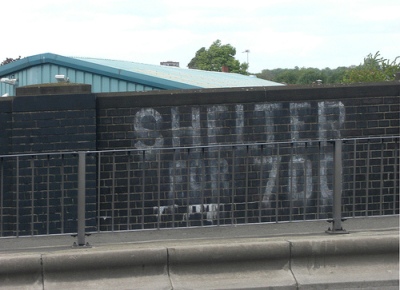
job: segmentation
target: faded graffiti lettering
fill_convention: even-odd
[[[172,123],[172,143],[173,147],[180,147],[181,145],[180,140],[182,136],[190,136],[192,140],[191,139],[191,144],[186,145],[193,146],[201,146],[200,121],[200,111],[198,107],[193,107],[191,116],[192,116],[192,127],[180,127],[180,116],[178,107],[174,107],[171,109]]]
[[[217,139],[218,136],[223,135],[222,129],[224,128],[223,123],[223,118],[221,118],[222,113],[228,111],[228,108],[225,106],[213,106],[207,108],[207,125],[208,125],[207,129],[208,143],[209,145],[213,145],[218,144]]]
[[[345,119],[345,109],[342,102],[318,102],[318,123],[319,127],[318,134],[319,140],[323,140],[321,148],[322,152],[320,158],[320,178],[319,182],[321,195],[321,203],[325,205],[329,204],[333,195],[333,189],[329,187],[328,179],[332,179],[332,175],[328,176],[328,170],[333,168],[333,151],[328,151],[329,147],[327,145],[326,140],[330,139],[341,138],[341,133]]]
[[[244,112],[243,105],[237,105],[235,106],[236,116],[236,144],[240,144],[244,142],[243,136],[244,134]]]
[[[340,138],[340,132],[343,126],[345,119],[345,110],[344,106],[342,102],[318,102],[318,123],[319,127],[318,134],[320,140],[326,140],[331,139]]]
[[[176,161],[171,164],[169,170],[170,186],[169,197],[170,201],[179,200],[181,201],[181,204],[192,204],[201,203],[201,192],[203,181],[203,177],[202,173],[203,167],[203,161],[199,159],[195,160],[187,161]],[[189,179],[186,178],[189,176]]]
[[[309,115],[308,111],[310,108],[310,103],[290,103],[290,110],[291,132],[291,137],[292,141],[299,141],[301,138],[300,134],[308,129],[305,128],[305,122],[300,118],[305,115]]]
[[[169,206],[184,205],[188,206],[188,212],[185,219],[189,219],[192,214],[205,213],[209,219],[216,218],[219,207],[232,201],[234,194],[248,194],[241,191],[244,186],[249,186],[254,183],[253,179],[257,178],[259,186],[259,201],[263,208],[267,209],[284,194],[286,199],[307,204],[313,199],[319,199],[321,205],[329,205],[332,197],[332,178],[333,156],[332,148],[327,141],[331,139],[340,138],[345,119],[345,106],[340,102],[329,102],[305,103],[265,103],[253,104],[252,110],[249,105],[237,104],[233,106],[225,105],[216,105],[205,107],[196,106],[189,108],[190,119],[186,114],[183,124],[179,107],[171,107],[170,128],[165,127],[167,122],[157,110],[150,108],[142,109],[137,112],[134,119],[135,147],[146,150],[146,154],[154,154],[154,148],[168,147],[166,141],[170,137],[170,144],[175,148],[207,145],[206,150],[190,149],[185,155],[181,149],[174,151],[174,161],[169,161]],[[287,146],[282,156],[279,145],[273,142],[282,141],[286,139],[296,142]],[[239,144],[253,143],[249,146],[216,147],[223,144]],[[267,143],[259,152],[259,142]],[[314,151],[308,151],[311,145]],[[318,187],[313,185],[318,181]],[[239,183],[241,188],[235,188]],[[202,205],[208,204],[207,209]],[[251,126],[257,123],[257,127]]]
[[[261,111],[265,113],[265,133],[266,135],[265,142],[270,143],[268,142],[273,142],[275,139],[275,134],[274,136],[275,131],[274,126],[274,114],[275,110],[277,110],[281,108],[281,104],[256,104],[254,110],[257,111]]]
[[[263,207],[267,208],[271,206],[271,202],[273,194],[277,195],[276,194],[277,192],[274,193],[274,188],[277,182],[277,177],[279,165],[281,158],[277,156],[270,156],[266,157],[259,157],[254,159],[255,164],[259,165],[263,172],[268,172],[268,176],[264,190],[262,198],[262,203]],[[263,188],[263,185],[260,186]]]
[[[161,129],[162,118],[161,114],[157,111],[150,108],[140,110],[136,113],[134,121],[134,129],[138,140],[135,144],[135,147],[139,149],[148,149],[147,153],[153,152],[149,149],[155,148],[159,148],[163,147],[164,139],[160,131]]]
[[[292,200],[307,200],[311,198],[312,190],[312,168],[311,161],[306,159],[301,156],[293,156],[290,161],[289,174],[289,183],[288,181],[289,188],[289,192]],[[299,188],[302,187],[302,190]],[[298,181],[302,180],[302,182]]]

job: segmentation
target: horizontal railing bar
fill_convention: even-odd
[[[384,136],[376,137],[354,138],[347,138],[331,139],[319,140],[321,139],[313,140],[307,140],[309,139],[287,141],[269,142],[245,143],[223,144],[201,145],[193,146],[171,147],[154,147],[142,149],[135,148],[119,149],[113,150],[91,151],[85,151],[90,154],[93,153],[110,153],[117,152],[136,151],[161,150],[174,150],[195,149],[199,149],[229,147],[260,146],[268,145],[295,144],[312,143],[333,142],[337,140],[347,141],[360,140],[372,140],[391,139],[395,139],[400,138],[400,134],[399,136]]]
[[[152,228],[138,229],[120,230],[116,231],[122,233],[127,232],[152,231],[187,230],[187,227],[174,227],[176,228],[168,227],[163,228]],[[300,220],[286,221],[288,220],[279,221],[279,224],[289,224],[307,222],[325,222],[331,220],[328,218],[323,218],[319,219],[312,219]],[[393,214],[389,215],[372,215],[367,217],[363,216],[345,217],[347,219],[358,220],[356,219],[374,218],[378,218],[399,217],[400,214]],[[36,237],[46,237],[50,236],[59,237],[75,235],[78,233],[76,232],[71,232],[69,233],[53,233],[49,235],[45,234],[41,234],[33,235]],[[219,226],[215,225],[192,226],[189,228],[202,228],[225,227],[232,227],[232,224],[223,224]],[[277,224],[273,221],[271,222],[261,222],[244,224],[235,224],[235,227],[258,225],[269,224]],[[113,233],[110,231],[104,230],[100,231],[94,230],[96,231],[87,231],[86,234],[102,234]],[[11,235],[7,236],[0,236],[0,240],[13,239],[17,238],[16,235]],[[30,239],[33,237],[30,235],[24,235],[20,236],[19,235],[18,239]],[[352,230],[353,232],[357,230]]]
[[[187,230],[188,227],[171,227],[159,228],[155,227],[155,228],[134,229],[113,231],[109,230],[95,231],[88,231],[87,234],[104,234],[116,232],[122,233],[127,232],[134,232],[155,231]],[[284,220],[277,222],[280,224],[293,224],[307,222],[314,223],[323,222],[327,222],[331,220],[330,218],[321,218],[319,219],[310,219],[294,220],[290,221],[288,220]],[[353,220],[369,218],[378,218],[399,217],[400,214],[392,214],[390,215],[371,215],[367,217],[365,216],[345,217],[347,221],[349,219]],[[215,224],[210,225],[191,225],[189,228],[193,229],[200,228],[207,228],[228,227],[232,227],[232,224],[221,224],[219,225]],[[234,224],[235,228],[243,226],[252,226],[270,224],[277,224],[276,220],[269,222],[258,222],[246,223]],[[359,230],[352,230],[352,232],[356,232]],[[69,235],[67,234],[57,234],[60,235]],[[44,235],[36,235],[39,236],[46,236]],[[301,234],[307,234],[303,233]]]
[[[151,150],[183,150],[196,149],[219,148],[239,147],[250,146],[259,146],[289,144],[317,143],[328,142],[333,142],[337,140],[341,140],[345,142],[351,141],[372,140],[395,139],[400,139],[400,135],[396,136],[375,136],[369,137],[351,138],[347,138],[327,139],[323,140],[319,139],[315,140],[308,139],[300,140],[285,141],[256,143],[247,143],[221,144],[203,145],[193,146],[171,147],[163,147],[139,148],[112,149],[106,150],[81,150],[87,154],[107,153],[130,152],[136,151],[139,152]],[[20,154],[0,155],[0,158],[15,157],[44,156],[49,155],[75,155],[79,154],[79,151],[61,151],[59,152],[29,153]]]
[[[39,156],[58,155],[78,155],[79,152],[77,151],[61,151],[57,152],[47,152],[37,153],[31,152],[33,153],[16,154],[4,155],[0,155],[0,158],[17,157],[34,157]],[[85,150],[82,151],[86,152]]]

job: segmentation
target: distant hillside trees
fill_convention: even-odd
[[[256,73],[257,77],[281,83],[296,85],[304,85],[316,83],[319,79],[322,83],[326,84],[341,83],[348,68],[344,67],[339,67],[335,69],[325,68],[326,69],[310,68],[302,68],[296,67],[293,69],[281,69],[281,68],[270,70],[263,70],[261,73],[257,74]]]
[[[363,63],[358,66],[346,67],[339,67],[335,69],[326,68],[322,69],[314,68],[302,68],[296,67],[292,69],[284,69],[280,68],[270,70],[266,69],[256,75],[260,78],[290,85],[304,85],[316,83],[319,79],[324,84],[347,83],[358,83],[373,82],[390,81],[395,79],[395,73],[400,72],[400,66],[397,62],[398,57],[393,61],[388,60],[380,56],[379,51],[374,55],[370,54],[365,58]]]

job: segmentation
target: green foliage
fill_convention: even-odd
[[[398,57],[393,61],[388,60],[380,56],[379,51],[374,55],[370,54],[365,58],[363,63],[356,67],[339,67],[335,69],[325,68],[326,69],[310,68],[302,68],[296,67],[293,69],[284,69],[280,68],[271,70],[264,70],[260,73],[255,75],[259,78],[287,84],[290,85],[303,85],[316,83],[317,80],[321,80],[323,84],[349,83],[370,82],[390,81],[395,79],[395,73],[400,72],[400,64],[396,62],[400,57]]]
[[[210,71],[222,71],[222,67],[224,66],[228,67],[229,71],[233,73],[238,73],[248,75],[248,63],[241,63],[235,59],[236,51],[234,47],[229,44],[222,45],[220,40],[216,40],[207,50],[205,47],[200,48],[187,66],[191,69],[196,69]]]
[[[315,83],[318,81],[316,80],[321,80],[324,84],[325,82],[325,77],[319,69],[313,68],[305,68],[307,69],[302,69],[300,70],[300,74],[297,81],[298,84],[310,84]]]
[[[335,69],[331,69],[327,68],[324,70],[327,77],[326,83],[331,84],[342,83],[343,78],[349,68],[347,67],[339,67]]]
[[[316,83],[319,80],[321,80],[323,84],[327,84],[340,83],[347,69],[348,68],[343,67],[339,67],[336,69],[324,68],[326,69],[310,68],[302,68],[296,67],[293,69],[285,69],[263,70],[259,75],[258,73],[256,77],[290,85],[304,85]]]
[[[400,64],[396,62],[399,57],[396,57],[394,61],[391,61],[380,56],[379,51],[374,55],[370,54],[365,58],[363,63],[358,66],[347,71],[343,78],[343,83],[352,83],[375,82],[390,81],[395,79],[395,73],[400,72]]]
[[[11,58],[7,58],[3,61],[0,63],[0,66],[5,65],[14,61],[20,60],[21,58],[21,56],[19,56],[19,57],[15,59]]]
[[[298,73],[296,70],[292,70],[286,69],[288,70],[284,70],[276,75],[276,77],[271,79],[272,80],[280,83],[291,84],[296,84],[297,82],[298,77]],[[262,76],[258,76],[258,75],[256,76],[262,78]]]

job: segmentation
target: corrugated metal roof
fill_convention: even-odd
[[[136,73],[176,82],[183,83],[200,88],[218,88],[241,87],[268,86],[272,86],[283,85],[278,83],[262,79],[259,79],[254,76],[249,76],[233,73],[229,73],[215,72],[191,69],[187,69],[175,67],[158,65],[145,64],[133,62],[90,58],[75,58],[80,60],[98,64],[103,66]]]
[[[54,74],[68,74],[72,82],[79,82],[91,84],[93,92],[114,92],[127,91],[150,90],[190,89],[211,88],[249,87],[270,86],[278,86],[282,84],[239,74],[231,73],[214,72],[157,65],[145,64],[133,62],[91,58],[73,57],[67,57],[50,53],[45,53],[24,58],[6,65],[0,66],[0,77],[4,77],[15,76],[18,80],[18,85],[23,86],[42,83],[55,82]],[[0,83],[0,93],[10,92],[10,96],[15,88],[5,83]]]

